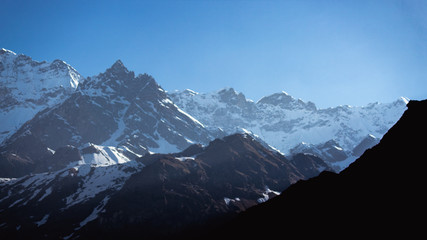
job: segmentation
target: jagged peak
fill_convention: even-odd
[[[409,98],[402,96],[396,101],[400,101],[406,103],[404,104],[408,104],[410,100]]]
[[[216,93],[218,95],[222,102],[230,103],[235,104],[239,104],[242,106],[248,103],[248,102],[252,102],[247,99],[243,93],[235,91],[234,88],[230,87],[226,88],[224,88],[220,90]]]
[[[192,94],[195,95],[199,94],[199,93],[193,90],[189,89],[185,89],[184,92],[187,92]]]
[[[72,67],[64,61],[59,59],[56,59],[49,65],[54,66],[61,68],[65,68],[69,66]],[[74,67],[73,70],[75,70]]]
[[[290,96],[287,92],[283,91],[282,90],[280,94],[287,95],[285,96]]]
[[[235,91],[234,88],[230,87],[226,87],[224,88],[223,88],[217,91],[218,94],[231,94],[236,95],[239,93]]]
[[[305,102],[304,100],[300,99],[296,99],[284,91],[280,91],[282,92],[275,93],[261,98],[256,104],[266,104],[279,106],[283,108],[295,108],[293,107],[301,108],[305,108],[305,109],[314,111],[318,109],[317,108],[316,105],[312,102],[311,101]]]
[[[247,132],[243,132],[241,133],[235,133],[224,137],[223,140],[223,141],[228,143],[232,141],[239,141],[244,142],[249,141],[253,141],[253,137]]]
[[[126,73],[130,71],[125,67],[125,66],[121,60],[120,59],[116,61],[111,67],[107,69],[107,71],[120,72],[126,72]]]
[[[58,59],[56,59],[51,63],[64,64],[68,65],[65,61]]]
[[[272,101],[281,101],[286,100],[286,102],[288,102],[294,100],[294,98],[286,92],[285,91],[281,91],[281,92],[276,93],[266,96],[262,97],[257,103],[272,103]]]
[[[112,67],[117,66],[119,66],[124,67],[124,66],[123,62],[119,59],[117,60],[116,61],[112,66]]]
[[[182,91],[183,94],[190,96],[194,96],[199,94],[199,93],[190,89],[186,89]],[[179,93],[180,91],[177,90],[176,92]]]
[[[0,49],[0,54],[7,54],[18,55],[16,53],[10,50],[3,48]]]

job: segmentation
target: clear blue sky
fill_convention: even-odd
[[[390,102],[401,96],[417,99],[427,98],[427,0],[348,1],[344,0],[284,1],[124,1],[46,1],[0,0],[0,47],[31,56],[34,60],[48,60],[61,59],[72,65],[84,76],[92,76],[102,72],[120,58],[131,71],[151,74],[163,88],[169,91],[188,88],[201,92],[209,92],[225,87],[233,87],[255,101],[263,96],[284,90],[294,97],[312,101],[322,108],[344,104],[361,105],[371,102]]]

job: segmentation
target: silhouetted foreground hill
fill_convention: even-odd
[[[366,151],[360,158],[339,174],[324,172],[317,177],[294,184],[277,197],[265,203],[253,207],[242,213],[229,224],[209,233],[209,237],[218,239],[227,238],[227,239],[249,237],[263,237],[263,239],[292,236],[307,237],[338,237],[342,238],[357,237],[379,237],[416,236],[423,239],[426,235],[425,228],[426,198],[425,163],[427,156],[425,151],[427,131],[427,100],[422,101],[409,101],[408,109],[397,123],[391,128],[378,145]]]

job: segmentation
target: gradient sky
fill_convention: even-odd
[[[391,102],[401,96],[417,99],[427,99],[427,0],[348,1],[344,0],[284,1],[115,1],[42,1],[0,0],[0,47],[31,56],[35,61],[61,59],[72,65],[84,76],[92,76],[104,71],[119,58],[132,71],[151,74],[164,89],[170,91],[189,88],[199,92],[208,92],[231,86],[256,101],[263,96],[284,90],[294,97],[312,101],[322,108],[345,104],[354,105],[364,105],[370,102]]]

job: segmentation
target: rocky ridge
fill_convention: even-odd
[[[88,163],[69,168],[31,175],[15,179],[2,179],[0,185],[0,232],[3,236],[13,238],[41,237],[52,238],[100,238],[113,239],[119,236],[127,238],[146,237],[151,239],[171,236],[226,216],[234,215],[248,208],[278,195],[292,183],[318,175],[321,171],[329,169],[322,160],[302,155],[297,164],[264,147],[248,134],[236,134],[212,141],[207,146],[193,145],[181,152],[172,154],[149,154],[139,159],[119,164],[99,165]],[[54,153],[63,157],[67,156],[75,161],[88,161],[101,151],[100,147],[91,145],[80,151],[74,148],[59,150]]]
[[[296,99],[285,92],[281,92],[264,97],[257,102],[248,99],[242,94],[231,88],[227,88],[216,92],[208,93],[198,93],[191,90],[177,91],[169,93],[172,100],[185,111],[201,121],[208,127],[220,127],[227,135],[237,132],[241,129],[245,129],[257,135],[268,144],[287,154],[296,154],[298,149],[305,149],[309,144],[312,148],[316,146],[322,146],[334,141],[337,150],[342,149],[342,153],[337,154],[338,158],[330,159],[331,163],[344,160],[344,155],[351,158],[353,150],[369,133],[379,139],[399,118],[406,108],[407,98],[401,98],[391,103],[373,103],[360,107],[356,107],[345,105],[332,108],[322,109],[317,108],[314,103]],[[311,152],[325,152],[321,149],[312,149]],[[297,147],[302,144],[306,144],[305,148]],[[330,158],[326,155],[319,155],[321,157]]]
[[[79,82],[83,81],[83,77],[72,67],[68,64],[61,60],[55,60],[52,62],[42,62],[36,61],[25,55],[16,53],[2,48],[0,51],[0,121],[0,143],[9,137],[27,121],[33,118],[39,112],[46,108],[52,107],[60,103],[70,96],[78,88]]]

